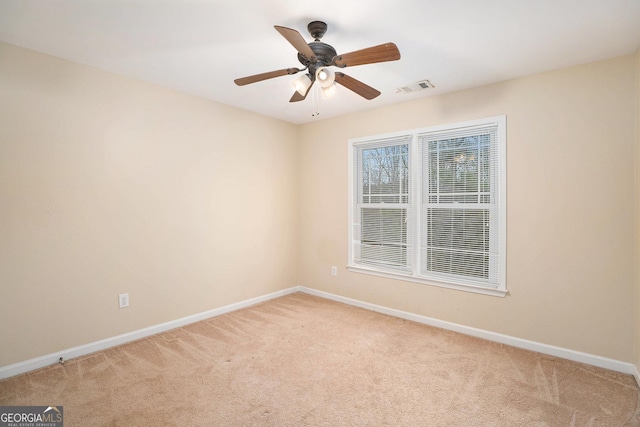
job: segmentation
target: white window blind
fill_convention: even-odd
[[[506,141],[505,118],[501,116],[477,121],[421,129],[380,137],[364,138],[350,141],[352,157],[351,173],[350,242],[350,267],[358,271],[392,276],[396,274],[405,279],[459,289],[478,288],[497,292],[482,292],[502,296],[506,291],[505,277],[506,223],[505,193]]]
[[[410,139],[407,135],[396,138],[376,141],[356,148],[354,170],[356,170],[354,186],[356,190],[354,194],[355,216],[353,223],[354,249],[354,260],[358,263],[383,266],[388,268],[409,271],[411,267],[412,252],[408,237],[410,232],[408,218],[410,186],[409,179],[409,145]]]
[[[421,154],[422,177],[421,216],[422,232],[420,238],[421,261],[420,274],[428,276],[432,275],[482,283],[492,286],[499,286],[499,219],[498,204],[499,190],[497,140],[498,128],[496,124],[423,133],[418,135],[419,150]]]

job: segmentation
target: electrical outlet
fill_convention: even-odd
[[[129,294],[127,293],[122,293],[124,294],[119,294],[119,308],[125,308],[129,306]]]
[[[332,276],[337,276],[337,268],[336,266],[332,266],[331,268],[331,272]]]

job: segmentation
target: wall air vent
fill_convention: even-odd
[[[428,80],[423,80],[418,82],[402,87],[397,88],[397,93],[408,93],[420,91],[427,89],[430,89],[436,87]]]

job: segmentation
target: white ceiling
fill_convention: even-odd
[[[216,101],[298,124],[541,72],[632,53],[640,49],[640,0],[322,0],[317,2],[280,0],[0,0],[0,40],[120,74],[145,80]],[[306,29],[307,22],[320,19],[329,25],[322,41],[333,46],[339,54],[391,41],[396,43],[403,57],[398,61],[344,68],[343,72],[381,91],[382,95],[370,102],[339,85],[336,97],[326,100],[311,94],[302,102],[288,103],[293,91],[289,82],[296,76],[285,76],[241,87],[233,83],[234,78],[291,67],[300,67],[296,51],[272,26],[279,25],[297,29],[307,41],[312,41]],[[397,88],[428,78],[437,87],[416,93],[398,93]]]

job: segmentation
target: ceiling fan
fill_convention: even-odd
[[[400,59],[400,52],[394,43],[387,43],[339,55],[333,47],[320,41],[327,29],[327,24],[320,21],[314,21],[308,24],[307,29],[314,41],[307,43],[298,31],[287,27],[275,26],[276,30],[298,51],[298,60],[305,67],[301,68],[288,68],[235,79],[236,85],[241,86],[285,75],[292,75],[307,70],[305,74],[295,79],[292,83],[296,90],[289,102],[296,102],[304,100],[309,92],[314,82],[318,82],[324,92],[329,92],[334,86],[334,82],[343,86],[368,100],[373,99],[380,95],[379,91],[352,77],[340,72],[336,72],[329,67],[334,66],[340,68],[398,60]]]

